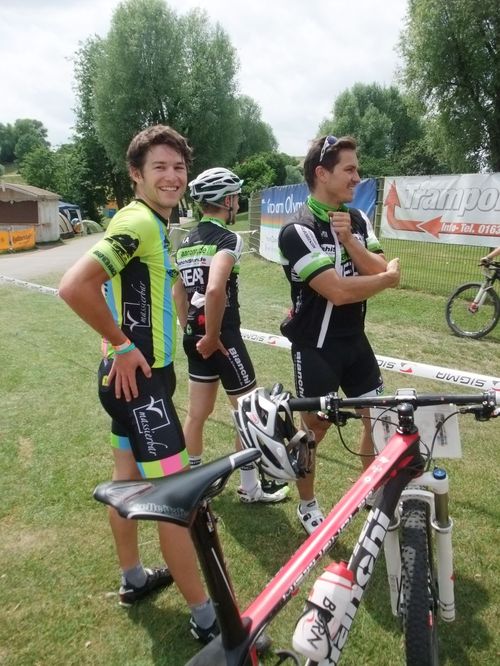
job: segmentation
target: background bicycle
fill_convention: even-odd
[[[447,302],[445,312],[447,324],[456,335],[469,338],[478,339],[488,334],[497,324],[500,318],[500,298],[494,288],[495,282],[500,279],[500,262],[485,261],[481,264],[485,267],[483,271],[484,277],[483,282],[471,282],[460,285],[452,294]]]

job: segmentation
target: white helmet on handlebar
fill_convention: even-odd
[[[234,420],[244,448],[257,448],[262,454],[258,463],[263,472],[274,478],[284,480],[296,480],[304,476],[309,469],[312,444],[305,430],[296,430],[289,404],[290,393],[283,392],[275,396],[270,394],[265,388],[257,388],[250,393],[238,399],[238,410],[233,412]]]

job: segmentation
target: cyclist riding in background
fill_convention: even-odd
[[[242,182],[237,175],[224,168],[211,168],[202,173],[189,183],[191,196],[202,208],[203,216],[197,226],[187,234],[177,252],[176,259],[181,278],[175,285],[174,290],[179,319],[184,331],[183,344],[188,360],[189,376],[189,401],[184,430],[192,468],[201,464],[203,448],[203,433],[205,422],[213,411],[220,381],[234,409],[237,405],[237,398],[251,391],[256,385],[254,369],[241,335],[238,293],[238,282],[243,241],[239,235],[228,229],[227,225],[234,224]],[[271,484],[263,487],[255,467],[251,465],[241,469],[241,486],[238,490],[239,500],[245,503],[262,502],[279,502],[286,498],[289,490],[287,484]],[[236,448],[242,448],[236,436]]]
[[[500,255],[500,246],[494,249],[485,256],[480,259],[480,263],[486,263],[493,260],[496,257]]]
[[[292,308],[280,331],[291,341],[296,393],[298,397],[309,397],[342,389],[348,397],[372,395],[382,391],[383,384],[376,358],[363,329],[367,298],[399,283],[399,260],[386,261],[368,218],[361,211],[346,207],[345,203],[352,201],[356,185],[360,182],[355,140],[350,137],[336,138],[328,135],[314,141],[304,161],[304,173],[310,192],[305,204],[281,229],[278,242],[285,274],[291,285]],[[314,493],[314,465],[310,474],[297,482],[301,502],[297,510],[298,518],[308,534],[312,533],[324,518]],[[317,444],[323,439],[330,424],[314,414],[303,413],[303,422],[313,433]],[[361,438],[360,451],[365,469],[370,463],[374,452],[370,424],[366,418]]]

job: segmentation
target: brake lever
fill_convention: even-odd
[[[363,418],[362,415],[358,414],[355,412],[338,410],[334,410],[334,411],[326,413],[321,411],[317,412],[317,416],[320,420],[324,421],[328,421],[340,427],[345,426],[348,420],[353,419],[359,419]]]
[[[483,405],[479,406],[474,406],[462,407],[458,409],[459,413],[464,414],[473,414],[476,421],[482,422],[486,422],[491,418],[497,418],[500,414],[500,408],[495,408],[489,405]]]

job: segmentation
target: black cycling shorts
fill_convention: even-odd
[[[253,365],[239,330],[226,330],[221,333],[220,340],[230,355],[226,356],[218,350],[207,359],[203,359],[196,348],[196,343],[202,336],[192,336],[184,334],[183,341],[183,347],[188,359],[189,377],[191,381],[203,383],[212,383],[220,380],[227,395],[235,396],[246,393],[255,387],[256,381]]]
[[[189,463],[182,428],[172,401],[172,396],[175,390],[176,380],[173,364],[160,368],[153,368],[151,378],[147,379],[141,370],[137,370],[137,381],[139,396],[128,402],[123,398],[116,399],[114,391],[114,382],[108,386],[107,379],[112,363],[112,359],[103,359],[98,370],[98,392],[100,400],[107,413],[111,416],[112,446],[122,449],[131,449],[141,474],[145,478],[162,477],[183,470]]]
[[[372,391],[383,392],[383,382],[377,360],[365,334],[361,333],[354,336],[339,337],[328,341],[326,347],[321,349],[296,345],[292,345],[292,357],[294,369],[296,396],[301,397],[310,397],[323,396],[330,392],[337,391],[341,388],[346,397],[358,397]]]

